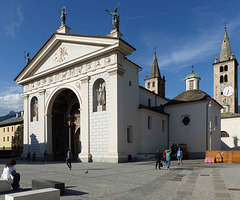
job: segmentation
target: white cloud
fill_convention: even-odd
[[[24,16],[22,12],[22,8],[19,2],[13,2],[9,1],[11,2],[7,2],[5,6],[0,9],[0,25],[6,34],[13,36],[15,36],[15,34],[20,28],[23,23],[24,19]]]
[[[0,116],[6,115],[7,114],[11,111],[18,111],[23,110],[23,99],[22,97],[23,89],[21,86],[15,85],[10,85],[5,83],[4,89],[5,90],[0,92]]]

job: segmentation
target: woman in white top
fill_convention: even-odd
[[[1,178],[6,180],[11,184],[13,189],[15,190],[19,188],[20,184],[19,186],[20,178],[20,174],[18,173],[16,173],[16,162],[15,160],[11,160],[10,162],[6,164],[3,170],[3,172],[1,176]]]

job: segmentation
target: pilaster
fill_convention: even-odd
[[[29,150],[29,128],[28,130],[29,124],[29,113],[30,115],[29,108],[29,95],[23,95],[24,103],[24,128],[23,143],[24,145],[22,157],[26,157],[27,154]]]
[[[79,157],[80,161],[84,162],[88,162],[91,160],[90,149],[90,142],[89,123],[89,96],[88,92],[89,84],[89,76],[88,76],[81,78],[81,86],[82,94],[85,94],[83,95],[82,96],[82,103],[80,113],[81,119],[81,143],[82,147],[81,152],[78,157]]]
[[[40,134],[42,137],[40,141],[39,141],[41,145],[40,146],[40,154],[43,154],[45,150],[46,146],[46,140],[45,123],[45,112],[44,114],[45,108],[45,90],[40,90],[39,93],[39,107],[38,111],[39,115],[39,122]]]

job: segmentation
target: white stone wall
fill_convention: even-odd
[[[36,97],[38,100],[38,108],[39,110],[39,106],[42,102],[39,101],[39,94],[37,93],[31,93],[33,94],[29,95],[28,113],[29,133],[29,150],[32,154],[34,151],[36,154],[40,153],[40,146],[42,142],[43,136],[40,135],[40,129],[39,120],[37,121],[32,121],[31,123],[31,101],[33,97]]]
[[[167,103],[168,101],[168,100],[159,96],[158,96],[155,94],[143,88],[139,87],[139,103],[142,105],[148,106],[148,99],[151,99],[151,106],[160,106],[161,104],[163,105]]]
[[[211,126],[209,125],[209,142],[208,149],[211,150],[220,150],[221,148],[221,114],[220,107],[216,102],[212,101],[211,102],[208,106],[209,108],[209,123]],[[215,118],[216,116],[216,120]]]
[[[207,131],[206,127],[208,122],[206,116],[206,102],[197,102],[193,103],[177,104],[169,106],[165,106],[165,112],[170,114],[169,123],[169,144],[171,147],[172,143],[174,143],[178,145],[179,144],[187,144],[188,153],[189,152],[205,152],[206,148],[206,139],[207,135],[206,131]],[[182,122],[182,117],[184,116],[189,116],[190,120],[190,121],[189,125],[184,125]]]
[[[146,109],[140,109],[139,113],[140,115],[140,121],[141,123],[139,124],[140,128],[139,152],[140,153],[155,153],[158,148],[162,153],[167,147],[168,135],[168,115],[159,113]],[[150,130],[148,127],[148,117],[151,117],[151,121],[152,121]],[[164,128],[163,130],[162,123],[164,119]]]
[[[221,131],[226,131],[229,135],[229,137],[222,137],[221,139],[222,143],[221,148],[223,150],[240,150],[240,117],[233,117],[229,118],[225,118],[221,119]]]
[[[107,72],[104,72],[99,74],[91,76],[91,78],[89,81],[89,115],[90,119],[89,120],[90,142],[90,152],[92,156],[93,161],[96,162],[103,161],[105,157],[109,150],[109,100],[110,102],[109,95],[109,76]],[[106,110],[97,112],[93,112],[93,86],[95,82],[98,78],[103,78],[106,83]],[[84,133],[84,129],[82,133],[83,135]],[[85,95],[87,94],[82,94]],[[85,116],[80,116],[83,117]]]

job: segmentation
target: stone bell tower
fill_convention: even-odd
[[[226,28],[225,26],[225,30],[219,59],[216,57],[213,65],[214,67],[214,99],[220,103],[224,108],[221,112],[226,112],[237,113],[238,111],[238,63],[236,59],[231,51],[229,39]],[[229,105],[227,110],[225,105]]]
[[[164,75],[162,78],[160,72],[156,55],[156,52],[154,52],[154,57],[151,72],[149,79],[147,75],[146,74],[145,83],[145,88],[159,95],[160,96],[165,98],[165,83],[166,81]]]

